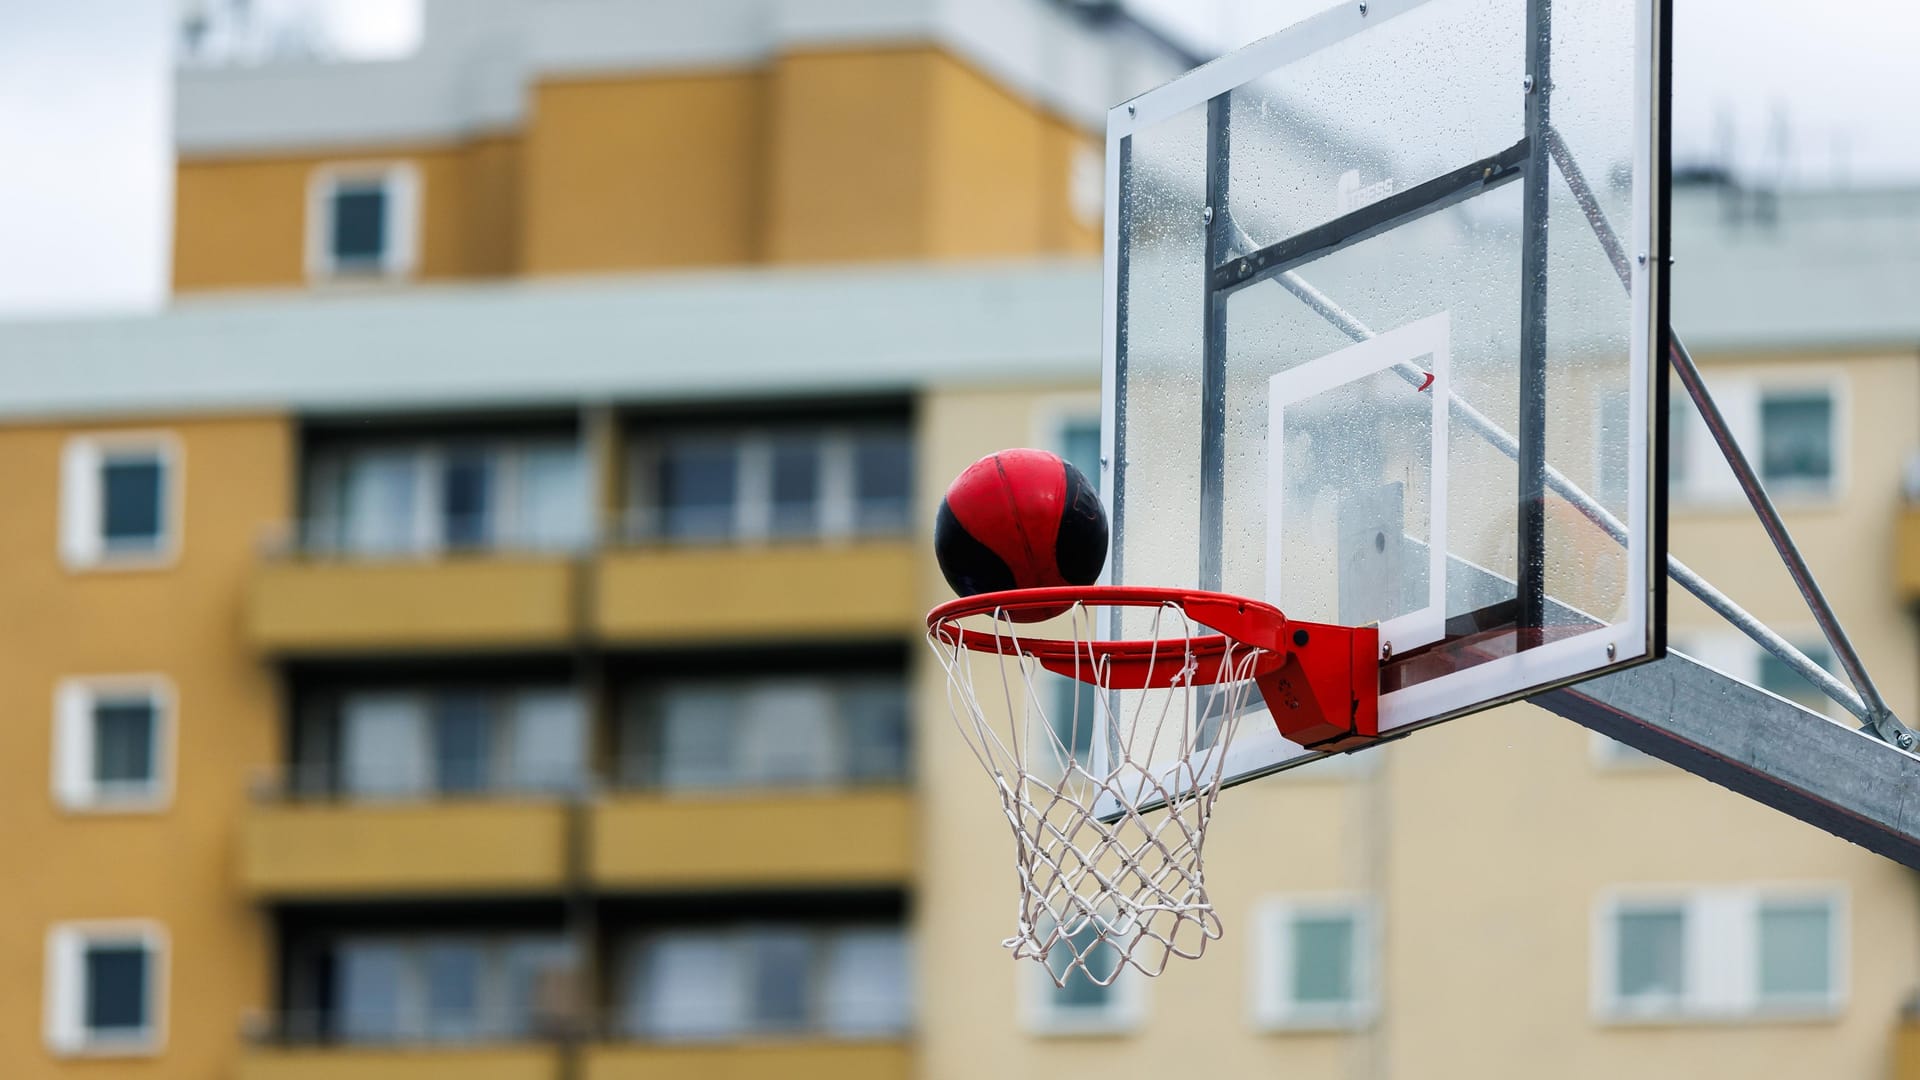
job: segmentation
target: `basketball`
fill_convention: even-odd
[[[1055,454],[1039,449],[1008,449],[984,456],[967,468],[952,482],[939,507],[934,534],[936,558],[947,583],[961,596],[1011,589],[1093,585],[1105,563],[1109,540],[1107,516],[1095,488],[1079,470]],[[1027,612],[1017,621],[1037,621],[1055,613]]]

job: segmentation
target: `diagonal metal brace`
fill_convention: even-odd
[[[1867,672],[1857,652],[1746,455],[1739,446],[1704,381],[1701,372],[1676,332],[1670,332],[1669,362],[1688,393],[1787,570],[1864,705],[1862,729],[1904,750],[1914,748],[1917,734],[1896,718]],[[1624,286],[1631,290],[1631,272],[1625,251],[1580,168],[1557,130],[1548,128],[1543,142]]]

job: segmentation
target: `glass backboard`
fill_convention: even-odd
[[[1117,584],[1207,588],[1272,600],[1292,619],[1381,628],[1381,733],[1398,733],[1660,655],[1664,648],[1664,422],[1667,13],[1659,0],[1353,0],[1115,108],[1109,116],[1103,481],[1115,537],[1108,575]],[[1237,781],[1316,757],[1249,713],[1229,753]],[[1140,613],[1121,612],[1107,632],[1138,637]]]

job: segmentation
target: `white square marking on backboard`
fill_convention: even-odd
[[[1283,542],[1283,461],[1285,407],[1374,374],[1404,365],[1430,375],[1430,381],[1418,390],[1431,396],[1430,482],[1427,545],[1428,569],[1428,604],[1379,623],[1380,642],[1398,654],[1443,638],[1446,612],[1447,471],[1450,317],[1443,311],[1272,376],[1269,381],[1268,519],[1266,569],[1266,597],[1279,605],[1285,573]]]

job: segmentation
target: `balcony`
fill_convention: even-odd
[[[254,896],[266,898],[325,898],[366,896],[485,894],[512,895],[557,891],[564,881],[567,862],[567,808],[555,801],[501,799],[394,803],[368,802],[266,802],[249,807],[243,824],[241,871],[243,887]]]
[[[256,567],[245,604],[247,633],[257,646],[271,652],[353,653],[395,648],[434,649],[496,649],[558,646],[568,641],[575,629],[575,568],[566,557],[527,554],[471,555],[431,559],[370,562],[294,559],[270,560]]]
[[[632,1045],[594,1045],[586,1050],[584,1074],[586,1080],[650,1080],[661,1077],[699,1077],[703,1080],[755,1080],[775,1076],[790,1080],[905,1080],[913,1074],[913,1055],[905,1041],[858,1043],[795,1040],[694,1046]]]
[[[403,1047],[355,1047],[325,1046],[254,1048],[243,1056],[238,1074],[240,1080],[331,1080],[348,1075],[356,1080],[433,1080],[456,1076],[464,1080],[558,1080],[563,1075],[561,1051],[552,1047],[526,1046],[439,1047],[426,1045]]]
[[[614,795],[596,806],[587,858],[592,878],[601,886],[624,889],[696,889],[874,885],[899,886],[912,879],[916,823],[911,796],[901,788],[782,793],[719,793],[673,797],[632,793]]]
[[[909,539],[889,539],[830,544],[681,548],[640,548],[610,551],[600,559],[595,590],[594,627],[605,639],[635,644],[677,644],[741,638],[834,638],[897,636],[917,628],[922,615],[916,583],[916,549]]]

